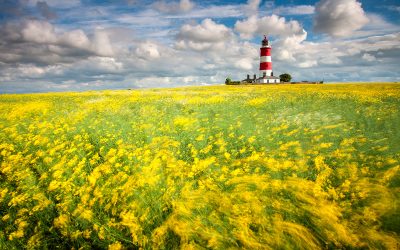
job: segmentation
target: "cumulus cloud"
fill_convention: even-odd
[[[88,58],[75,63],[74,67],[85,69],[85,74],[97,75],[100,74],[104,75],[105,74],[115,74],[120,73],[123,71],[124,67],[123,63],[114,58],[110,57],[90,57]]]
[[[249,15],[256,15],[258,11],[259,5],[261,4],[261,0],[248,0],[246,5],[244,7],[244,11]]]
[[[178,2],[166,2],[163,0],[162,1],[158,1],[153,4],[153,7],[158,11],[164,13],[173,14],[183,12],[187,12],[193,9],[194,5],[194,3],[189,0],[181,0]]]
[[[372,13],[368,13],[367,16],[369,20],[368,24],[366,25],[361,29],[353,32],[352,35],[353,38],[359,37],[363,37],[381,35],[398,32],[400,29],[400,27],[387,21],[385,18],[380,15]]]
[[[84,49],[89,48],[91,43],[88,37],[83,30],[79,29],[75,30],[73,30],[60,35],[58,38],[59,43],[70,47],[74,47]],[[53,34],[54,38],[57,35]]]
[[[198,42],[217,42],[225,39],[230,36],[230,30],[224,25],[215,23],[212,19],[204,19],[201,24],[195,25],[191,25],[187,24],[182,26],[178,35],[178,38]]]
[[[297,66],[301,68],[309,68],[314,67],[318,64],[316,60],[307,60],[303,61],[299,63],[298,64]]]
[[[179,4],[180,10],[184,12],[186,12],[190,10],[194,7],[194,4],[189,0],[181,0]]]
[[[16,69],[18,74],[22,77],[36,78],[41,76],[47,71],[46,68],[40,67],[31,64],[27,64],[25,65],[19,65]]]
[[[97,55],[104,56],[112,56],[113,54],[113,49],[111,44],[109,38],[108,34],[104,31],[99,29],[97,29],[94,34],[93,44],[91,48]]]
[[[166,7],[157,10],[154,4],[145,9],[129,6],[127,11],[103,5],[94,7],[84,4],[82,9],[66,7],[60,0],[30,0],[24,5],[31,12],[20,18],[13,17],[0,24],[0,92],[9,92],[37,90],[72,90],[118,88],[174,86],[208,83],[221,83],[228,75],[235,79],[243,79],[245,75],[257,73],[259,61],[259,41],[247,40],[256,36],[260,38],[263,34],[271,35],[273,64],[275,76],[288,71],[297,80],[376,80],[383,75],[385,80],[400,79],[397,68],[400,55],[400,35],[398,26],[375,14],[367,13],[369,23],[358,30],[352,32],[352,36],[347,39],[331,39],[325,36],[323,40],[315,40],[315,36],[309,38],[300,21],[309,18],[296,16],[289,19],[278,15],[307,15],[318,11],[312,6],[307,5],[278,7],[268,12],[273,14],[266,16],[257,16],[264,11],[258,9],[262,1],[249,1],[245,4],[210,5],[208,1],[200,2],[196,9],[192,7],[193,1],[168,0],[160,1]],[[58,17],[57,23],[34,19],[39,17],[36,5],[45,1],[51,10],[63,10],[63,15]],[[137,3],[140,7],[147,4],[139,1],[118,0],[119,3]],[[75,20],[78,22],[64,22],[67,15],[68,20]],[[114,21],[110,25],[105,15]],[[231,24],[232,19],[236,21],[235,26]],[[71,2],[79,5],[79,0]],[[167,9],[174,5],[175,10]],[[245,12],[243,8],[248,8],[249,12]],[[219,19],[227,16],[231,19]],[[200,20],[197,24],[193,18]],[[346,10],[340,9],[339,14]]]
[[[362,55],[362,59],[364,59],[366,61],[371,62],[376,60],[376,57],[373,55],[366,53]]]
[[[254,63],[250,58],[245,58],[241,59],[235,62],[234,65],[237,68],[243,70],[249,70],[253,69]]]
[[[26,20],[21,22],[8,23],[4,25],[0,26],[0,36],[4,39],[0,46],[0,59],[4,60],[8,62],[24,60],[31,63],[36,62],[50,64],[60,62],[67,62],[75,58],[93,56],[112,56],[114,52],[107,33],[103,30],[98,29],[90,36],[80,29],[65,31],[56,28],[50,23],[46,21],[34,20]]]
[[[51,44],[56,42],[57,40],[54,27],[49,23],[35,20],[32,20],[25,22],[22,28],[21,33],[23,40],[28,42],[41,43],[49,43]]]
[[[159,50],[158,45],[152,42],[148,41],[147,42],[141,43],[140,43],[135,50],[136,55],[140,58],[147,60],[158,58],[162,55],[161,54]]]
[[[285,37],[280,40],[275,44],[278,59],[284,61],[291,62],[295,62],[296,60],[294,56],[297,51],[301,51],[302,46],[303,48],[302,42],[306,40],[307,36],[307,33],[304,29],[301,34],[293,34],[289,36]]]
[[[190,51],[178,50],[152,40],[146,40],[132,39],[132,36],[124,37],[128,32],[110,29],[97,29],[90,33],[81,29],[69,30],[64,30],[45,21],[29,20],[23,22],[13,22],[0,26],[0,34],[4,41],[0,45],[0,83],[0,90],[9,89],[11,81],[23,89],[22,83],[28,83],[30,79],[43,79],[42,84],[47,84],[46,80],[61,84],[71,90],[82,83],[87,83],[94,88],[97,83],[100,88],[113,87],[102,83],[106,82],[120,82],[117,86],[132,86],[133,79],[142,79],[151,75],[155,78],[166,77],[173,79],[190,75],[196,75],[201,66],[215,64],[214,60],[203,56],[193,57]],[[183,38],[195,40],[202,36],[202,32],[188,32]],[[211,69],[201,74],[209,77],[222,68]],[[210,27],[204,22],[206,29],[217,27],[217,32],[223,30],[215,23]],[[124,79],[131,79],[130,83],[123,84]],[[71,83],[71,76],[77,83]],[[206,42],[213,39],[205,37]],[[50,86],[54,89],[58,88],[54,85]],[[156,80],[155,85],[160,85]],[[213,40],[210,44],[216,44]],[[187,77],[183,80],[189,81]],[[111,37],[114,42],[110,42]]]
[[[273,45],[274,71],[285,69],[283,70],[294,73],[291,75],[298,80],[312,79],[319,80],[335,80],[348,81],[352,80],[363,81],[367,80],[372,81],[379,78],[372,78],[378,71],[386,72],[387,75],[396,68],[396,57],[400,56],[400,45],[397,40],[400,39],[400,33],[395,34],[369,37],[349,40],[338,40],[334,43],[328,42],[316,42],[302,41],[292,38],[288,38],[279,41]],[[373,64],[372,62],[376,61],[379,54],[379,64]],[[382,80],[388,79],[386,78],[380,78]]]
[[[337,37],[349,36],[355,31],[363,27],[369,20],[366,15],[360,3],[356,0],[320,0],[316,5],[316,14],[314,20],[314,29],[316,32],[325,33],[332,36]]]
[[[217,46],[225,41],[231,37],[232,33],[230,29],[224,25],[215,23],[212,19],[204,19],[200,24],[196,25],[185,24],[181,27],[179,32],[176,37],[177,37],[177,41],[176,46],[182,49],[186,48],[190,48],[196,50],[204,50],[213,47]]]
[[[251,38],[255,35],[265,35],[290,36],[294,34],[299,34],[303,33],[303,29],[299,22],[292,20],[287,22],[284,17],[280,17],[274,14],[270,16],[261,17],[261,18],[256,16],[252,16],[242,21],[237,21],[235,24],[235,31],[239,32],[242,38]]]

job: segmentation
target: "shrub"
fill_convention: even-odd
[[[290,74],[286,73],[282,74],[278,77],[280,77],[280,81],[283,82],[290,82],[292,78]]]

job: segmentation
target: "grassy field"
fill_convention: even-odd
[[[0,249],[73,249],[238,249],[400,249],[400,84],[325,84],[320,85],[226,86],[139,90],[13,95],[0,95]]]

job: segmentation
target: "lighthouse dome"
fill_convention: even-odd
[[[269,42],[266,36],[264,36],[264,39],[262,41],[262,46],[268,46],[269,44]]]

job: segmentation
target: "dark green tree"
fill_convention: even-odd
[[[229,85],[229,83],[230,85],[232,81],[231,78],[227,77],[225,81],[225,84]]]
[[[280,81],[283,82],[290,82],[292,78],[290,74],[286,73],[282,74],[278,77],[280,77]]]

